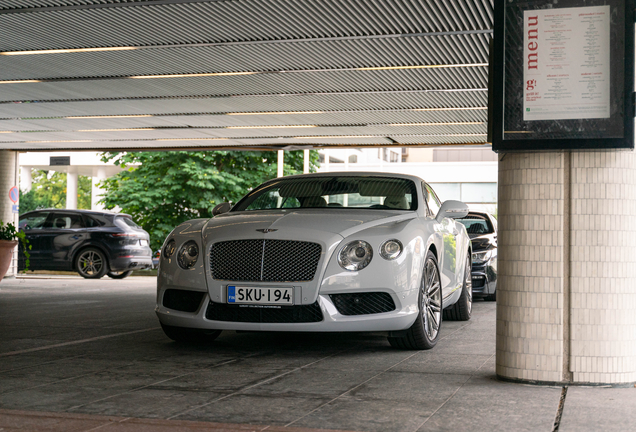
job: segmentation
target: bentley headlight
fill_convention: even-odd
[[[199,248],[196,242],[191,240],[182,245],[177,255],[177,261],[180,267],[186,270],[192,268],[195,264],[197,260],[199,253]]]
[[[168,241],[163,250],[163,254],[164,258],[169,258],[174,254],[176,246],[175,239],[170,239],[172,240]]]
[[[400,256],[401,252],[402,254],[403,247],[400,241],[395,239],[391,239],[384,242],[380,247],[380,254],[384,259],[389,260],[393,260]]]
[[[489,250],[485,251],[481,251],[472,253],[472,262],[475,263],[480,264],[484,263],[489,260],[492,256],[492,250]]]
[[[338,255],[338,263],[343,269],[351,271],[357,271],[366,267],[371,261],[373,254],[372,248],[366,241],[353,241],[343,247]]]

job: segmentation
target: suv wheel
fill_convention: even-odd
[[[104,276],[104,275],[108,270],[108,262],[103,252],[95,248],[88,248],[81,251],[76,258],[75,264],[76,269],[80,276],[89,279],[98,279]]]

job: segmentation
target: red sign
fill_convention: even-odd
[[[18,202],[19,196],[19,191],[17,187],[15,186],[13,186],[9,191],[9,197],[10,199],[14,204]]]

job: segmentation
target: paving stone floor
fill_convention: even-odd
[[[383,334],[247,333],[224,332],[212,345],[177,345],[163,335],[154,312],[155,278],[134,276],[123,280],[84,280],[78,277],[54,276],[41,277],[25,276],[0,282],[0,431],[19,430],[234,430],[305,431],[321,429],[377,432],[410,431],[552,431],[562,392],[561,387],[543,387],[502,382],[495,378],[495,303],[475,301],[473,318],[467,322],[444,321],[439,343],[433,350],[420,352],[392,350]],[[560,431],[607,430],[636,430],[636,388],[568,388],[560,425]]]

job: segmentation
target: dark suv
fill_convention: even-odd
[[[57,270],[76,271],[85,278],[100,278],[106,274],[110,277],[119,279],[124,278],[131,274],[133,270],[153,267],[148,233],[136,224],[129,215],[95,211],[77,210],[45,209],[28,212],[20,216],[19,228],[24,231],[30,246],[30,270]],[[24,255],[20,252],[19,269],[25,269]]]
[[[489,213],[483,212],[472,211],[464,218],[458,221],[465,225],[472,245],[472,266],[471,270],[473,297],[482,297],[487,301],[496,301],[497,269],[497,221],[495,217]]]

